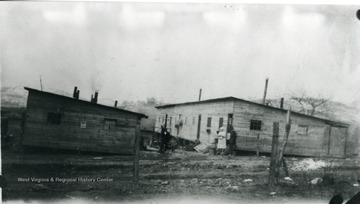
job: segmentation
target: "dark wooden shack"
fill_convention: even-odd
[[[161,125],[165,125],[170,130],[172,135],[181,138],[192,141],[200,140],[200,142],[210,144],[211,139],[219,128],[223,126],[229,135],[228,125],[232,124],[237,134],[237,138],[236,145],[238,150],[255,151],[265,152],[269,153],[271,150],[272,132],[273,122],[280,122],[280,142],[284,136],[286,115],[286,110],[264,105],[233,97],[227,97],[200,101],[157,106],[158,112],[155,129],[158,131]],[[333,121],[292,112],[292,125],[288,143],[285,153],[287,154],[307,156],[325,156],[342,157],[351,153],[347,151],[347,130],[349,125],[344,123]]]
[[[128,111],[113,107],[97,104],[97,92],[90,102],[79,99],[79,92],[74,89],[74,98],[24,87],[28,91],[27,108],[25,117],[24,130],[22,141],[22,145],[52,148],[67,149],[86,151],[126,154],[133,154],[136,134],[140,134],[140,119],[148,117],[139,113]]]

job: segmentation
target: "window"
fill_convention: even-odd
[[[158,119],[158,123],[162,122],[161,121],[161,116],[159,116]]]
[[[195,123],[195,119],[196,120],[194,116],[192,120],[192,125],[196,124]]]
[[[310,128],[306,125],[298,125],[296,133],[299,135],[308,135],[308,128]]]
[[[169,126],[171,129],[172,121],[172,117],[169,117]]]
[[[184,123],[186,126],[187,122],[187,117],[185,117],[184,119]]]
[[[61,120],[62,114],[60,113],[54,112],[50,112],[49,114],[48,112],[47,123],[54,124],[61,124]]]
[[[221,118],[223,117],[219,118],[219,130],[223,125],[223,118]]]
[[[115,130],[116,128],[116,119],[104,119],[104,130]]]
[[[262,121],[258,120],[251,120],[250,125],[250,130],[261,130]]]
[[[212,118],[210,117],[208,117],[207,120],[207,127],[211,127],[211,122]]]

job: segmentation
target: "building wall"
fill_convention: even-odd
[[[24,134],[22,144],[26,145],[79,150],[129,154],[133,153],[134,142],[136,131],[139,130],[140,120],[138,115],[96,106],[78,101],[61,97],[55,96],[29,91]],[[51,112],[57,112],[61,113],[61,120],[60,124],[53,124],[49,122],[48,117]],[[110,120],[116,120],[114,123]],[[110,126],[110,130],[106,129]]]
[[[237,133],[237,148],[241,150],[248,150],[255,151],[259,147],[260,152],[271,152],[273,125],[274,122],[279,122],[279,141],[282,142],[285,134],[286,116],[286,112],[280,110],[270,109],[240,101],[235,102],[233,125],[234,123],[234,128]],[[346,128],[341,128],[331,127],[331,132],[329,127],[323,120],[292,114],[291,119],[292,123],[287,145],[285,152],[287,154],[310,156],[318,156],[330,154],[332,156],[343,156],[345,143]],[[250,126],[251,120],[260,120],[262,124],[261,126],[261,130],[250,130]]]
[[[160,133],[160,126],[165,124],[165,115],[168,114],[167,128],[169,129],[172,135],[189,140],[195,141],[197,137],[198,114],[202,115],[201,122],[200,141],[203,143],[210,143],[210,139],[216,132],[219,128],[219,118],[223,118],[223,125],[226,129],[228,114],[233,114],[233,126],[237,134],[237,150],[243,150],[256,151],[258,148],[260,152],[271,152],[272,137],[273,131],[273,122],[279,122],[279,141],[282,142],[285,134],[286,116],[286,111],[279,110],[268,108],[258,105],[236,100],[237,101],[202,103],[159,108],[156,120],[155,130]],[[324,122],[324,120],[303,116],[296,114],[291,115],[292,125],[285,153],[290,154],[308,156],[321,156],[328,155],[338,157],[344,156],[346,135],[347,128],[332,127]],[[251,120],[256,120],[261,121],[261,130],[250,130]],[[179,119],[183,122],[179,130],[175,127],[176,123]],[[207,128],[207,118],[211,116],[211,127]]]
[[[197,131],[199,116],[201,113],[200,138],[201,143],[210,143],[210,139],[216,132],[219,128],[219,119],[223,118],[224,127],[226,127],[227,122],[228,114],[233,113],[233,104],[232,100],[227,102],[217,102],[198,104],[185,105],[172,107],[163,108],[159,108],[156,120],[155,130],[158,132],[160,131],[160,126],[165,123],[165,115],[168,114],[167,127],[171,134],[171,135],[193,141],[197,140]],[[179,132],[175,126],[181,118],[182,124],[179,128]],[[211,127],[207,127],[208,119],[211,116]]]

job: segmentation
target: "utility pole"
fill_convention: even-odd
[[[201,101],[202,89],[200,87],[199,94],[199,101]]]
[[[42,83],[41,74],[40,76],[40,81],[41,91],[43,91]]]
[[[266,78],[265,85],[264,94],[262,104],[265,105],[267,91],[268,83],[269,78]]]

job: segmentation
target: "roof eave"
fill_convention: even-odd
[[[72,98],[70,97],[57,94],[49,92],[42,91],[35,89],[30,88],[28,87],[24,87],[25,90],[30,91],[41,92],[39,93],[54,95],[54,96],[66,98],[71,100],[75,100],[81,102],[90,104],[99,106],[100,107],[107,108],[111,109],[115,111],[128,112],[126,113],[134,114],[140,116],[140,118],[147,118],[149,117],[144,114],[135,112],[122,109],[109,106],[108,106],[101,104],[95,104],[88,101],[77,99]]]

